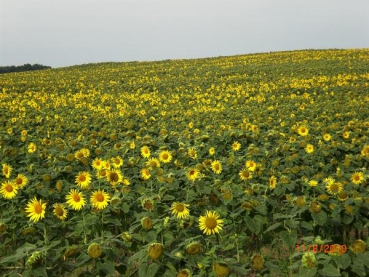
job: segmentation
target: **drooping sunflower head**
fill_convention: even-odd
[[[174,202],[171,207],[170,209],[172,214],[177,216],[179,219],[188,217],[189,213],[189,208],[188,210],[189,204],[185,204],[181,202]]]
[[[224,263],[215,262],[213,265],[213,271],[216,275],[216,276],[220,277],[224,277],[228,275],[229,274],[229,270],[228,266]]]
[[[155,201],[154,203],[153,199],[149,198],[144,198],[143,200],[142,198],[141,205],[144,210],[150,211],[153,211],[155,207]]]
[[[149,245],[148,250],[148,254],[151,259],[158,259],[162,256],[163,250],[163,245],[160,243],[153,243]]]
[[[257,269],[255,270],[261,271],[264,266],[264,260],[263,256],[259,255],[260,254],[256,254],[252,256],[251,261],[252,268]]]
[[[219,216],[217,212],[213,211],[207,211],[205,216],[200,216],[199,221],[199,226],[200,230],[202,230],[204,234],[209,235],[218,233],[222,230],[223,224],[223,220],[218,218],[220,217]]]

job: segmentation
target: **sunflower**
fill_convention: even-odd
[[[35,144],[31,142],[31,143],[28,144],[28,153],[34,153],[37,149],[36,145]]]
[[[121,168],[119,167],[123,166],[123,159],[121,157],[117,156],[115,158],[114,156],[111,160],[112,164],[114,168]]]
[[[84,156],[84,155],[83,151],[79,150],[77,151],[76,151],[74,156],[75,156],[76,159],[80,160],[85,157]]]
[[[209,150],[209,155],[213,156],[215,153],[215,148],[213,147],[212,146]]]
[[[350,132],[346,131],[342,133],[344,134],[341,136],[345,139],[348,139],[350,135]]]
[[[164,150],[165,151],[161,151],[159,155],[159,160],[164,163],[169,163],[172,159],[172,155],[170,151]]]
[[[110,162],[105,160],[102,160],[102,169],[105,169],[110,170],[111,166]]]
[[[330,177],[326,178],[322,181],[328,185],[332,184],[336,181],[332,178]]]
[[[53,205],[53,213],[55,216],[61,220],[65,220],[67,216],[68,211],[66,209],[64,205],[64,204],[57,203]]]
[[[18,191],[18,187],[14,182],[8,181],[4,181],[6,182],[2,183],[0,190],[1,195],[6,199],[11,199],[15,197]]]
[[[141,155],[145,158],[149,158],[150,156],[150,150],[148,146],[143,146],[141,149]]]
[[[37,200],[35,196],[33,199],[29,201],[25,210],[28,214],[27,216],[33,221],[36,222],[43,218],[44,218],[45,215],[46,203],[42,203],[42,200]]]
[[[244,167],[239,173],[239,178],[240,176],[241,180],[248,180],[252,178],[252,174],[248,169]]]
[[[144,180],[148,180],[151,176],[149,169],[145,168],[141,169],[141,176]]]
[[[202,229],[204,234],[209,235],[219,233],[220,230],[222,230],[223,223],[223,219],[219,219],[219,215],[214,211],[207,211],[205,216],[200,216],[199,219],[199,227],[201,231]]]
[[[318,182],[315,180],[310,180],[308,184],[309,184],[310,187],[314,187],[317,186]]]
[[[247,162],[246,160],[245,167],[245,169],[246,167],[249,171],[254,172],[256,168],[257,164],[252,160],[248,160]]]
[[[112,170],[107,170],[106,175],[107,180],[113,187],[117,185],[118,184],[123,182],[123,176],[120,170],[118,169],[114,169]]]
[[[135,142],[134,141],[130,142],[130,146],[129,144],[130,149],[135,149]]]
[[[102,168],[102,160],[99,158],[95,158],[92,162],[92,167],[97,170],[103,169]]]
[[[92,192],[90,199],[90,203],[91,201],[92,206],[100,210],[106,208],[110,199],[110,196],[103,190],[99,190]]]
[[[215,160],[211,163],[211,167],[214,173],[219,174],[220,174],[222,170],[222,166],[219,160]]]
[[[188,151],[188,154],[191,158],[196,159],[197,159],[197,153],[195,149],[194,148],[190,148]]]
[[[314,146],[311,144],[307,144],[306,149],[305,147],[305,151],[309,154],[313,153],[314,151]]]
[[[297,131],[299,132],[297,133],[301,136],[307,136],[309,131],[307,127],[305,126],[300,126]]]
[[[21,174],[17,174],[19,175],[15,178],[14,182],[17,186],[17,187],[21,189],[25,186],[26,186],[28,182],[28,178],[25,175]]]
[[[326,141],[330,141],[332,137],[330,134],[327,133],[323,135],[323,139]]]
[[[159,159],[155,158],[150,158],[146,163],[146,165],[152,169],[159,168],[160,168],[160,163]]]
[[[239,151],[241,147],[241,145],[238,141],[234,141],[236,142],[233,142],[232,146],[232,150],[235,151]]]
[[[198,177],[199,175],[199,171],[195,168],[191,169],[190,169],[187,174],[187,178],[191,181],[195,181]]]
[[[106,178],[107,176],[107,172],[109,171],[105,169],[101,169],[97,171],[96,175],[98,179]]]
[[[189,215],[189,211],[188,207],[190,206],[189,204],[185,204],[180,202],[174,202],[171,207],[170,209],[172,212],[172,214],[176,215],[178,219],[185,218]]]
[[[341,183],[337,182],[335,182],[328,184],[326,187],[326,188],[329,194],[334,195],[338,194],[339,193],[343,190],[343,187]]]
[[[277,178],[275,176],[271,176],[269,179],[269,186],[272,190],[273,189],[276,187],[277,182]]]
[[[83,189],[88,188],[91,183],[92,177],[91,179],[91,174],[89,172],[83,171],[85,172],[80,172],[77,174],[75,182],[76,182],[79,187]]]
[[[351,175],[351,180],[355,185],[359,185],[360,184],[365,180],[364,176],[362,172],[356,172]]]
[[[71,189],[69,193],[66,197],[67,203],[69,206],[75,210],[81,210],[83,206],[85,206],[86,203],[85,200],[83,193],[79,192],[78,190],[72,189]]]
[[[5,163],[3,163],[2,166],[2,171],[3,175],[7,178],[11,178],[10,177],[12,171],[12,167],[9,165]]]

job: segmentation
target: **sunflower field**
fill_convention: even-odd
[[[369,158],[369,49],[313,50],[278,52],[189,60],[170,60],[151,62],[103,63],[0,75],[0,276],[118,276],[159,277],[288,276],[292,277],[335,276],[369,276],[369,173],[367,169]]]

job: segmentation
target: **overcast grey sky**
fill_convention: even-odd
[[[335,48],[369,48],[369,0],[334,0],[306,1],[302,0],[216,1],[203,0],[191,1],[172,0],[168,1],[153,0],[149,1],[79,0],[38,0],[1,0],[0,11],[0,66],[38,63],[56,67],[95,62],[174,59],[222,56],[284,50]]]

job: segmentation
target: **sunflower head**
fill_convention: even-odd
[[[229,270],[228,266],[224,263],[215,262],[213,265],[213,271],[216,275],[216,276],[220,277],[224,277],[228,275],[229,274]]]
[[[251,260],[252,268],[257,269],[255,270],[261,271],[264,266],[264,260],[263,256],[259,255],[260,254],[256,254],[252,256]]]
[[[144,210],[149,211],[153,211],[155,206],[155,202],[150,198],[145,198],[141,200],[141,205]]]
[[[181,202],[174,202],[171,207],[170,209],[173,215],[176,215],[179,219],[188,217],[189,213],[189,208],[188,210],[189,205]]]
[[[31,256],[27,259],[26,264],[26,268],[32,269],[30,268],[36,268],[40,266],[44,261],[45,257],[45,253],[44,253],[40,251],[34,251]]]
[[[163,245],[159,243],[153,243],[149,245],[148,250],[148,254],[151,259],[158,259],[162,256],[163,250]]]
[[[94,259],[98,258],[102,255],[103,251],[103,249],[101,245],[97,243],[91,243],[88,248],[87,251],[89,256]]]
[[[147,230],[148,230],[152,229],[153,225],[153,221],[152,221],[151,217],[143,217],[141,220],[141,224],[144,229]]]
[[[204,234],[209,235],[218,233],[222,230],[223,224],[223,220],[218,218],[220,217],[219,216],[217,212],[213,211],[207,211],[205,216],[200,216],[199,221],[199,226],[200,230],[202,230]]]
[[[194,255],[198,254],[201,250],[201,245],[200,243],[195,241],[196,242],[192,242],[186,245],[185,249],[186,253],[190,255]]]
[[[360,253],[364,253],[366,250],[366,244],[363,240],[357,239],[359,240],[355,240],[350,247],[351,250],[356,254]]]
[[[181,269],[176,276],[177,277],[191,277],[192,275],[189,269]]]
[[[306,268],[312,268],[316,267],[317,262],[314,253],[309,251],[309,252],[304,253],[302,257],[302,265]]]

